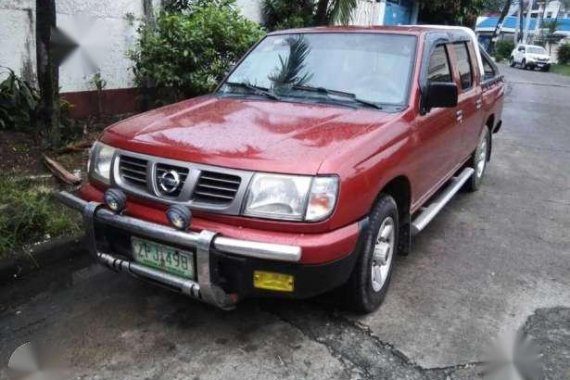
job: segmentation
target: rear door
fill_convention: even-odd
[[[453,48],[453,62],[455,77],[458,86],[459,92],[458,104],[456,112],[457,128],[461,130],[460,146],[454,161],[459,163],[468,157],[475,149],[484,121],[482,90],[480,84],[480,72],[474,50],[471,42],[459,42],[451,45]]]

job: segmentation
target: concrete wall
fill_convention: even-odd
[[[19,75],[32,83],[36,83],[36,55],[35,32],[35,0],[0,0],[0,66],[11,68]],[[6,77],[6,70],[0,67],[0,80]]]
[[[242,14],[249,19],[256,22],[261,23],[263,20],[262,8],[263,0],[236,0],[236,4],[239,8]]]
[[[90,82],[95,72],[100,72],[102,77],[107,83],[106,89],[128,88],[134,86],[131,68],[132,63],[127,57],[127,53],[134,45],[137,39],[136,29],[138,25],[138,20],[143,18],[143,2],[130,0],[56,0],[57,22],[59,28],[76,41],[79,46],[60,67],[60,85],[63,92],[72,92],[94,90],[94,86]],[[134,16],[134,21],[127,20],[126,14]]]

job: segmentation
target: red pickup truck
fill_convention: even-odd
[[[459,189],[478,190],[491,154],[492,135],[501,128],[504,82],[491,58],[480,51],[473,33],[465,28],[419,27],[338,27],[290,30],[268,34],[239,62],[214,93],[146,112],[108,127],[92,149],[88,171],[90,180],[75,194],[61,192],[57,197],[65,204],[82,212],[91,253],[97,260],[111,268],[166,287],[227,310],[246,297],[309,298],[335,289],[348,307],[361,312],[372,312],[382,303],[393,271],[394,255],[409,253],[412,236],[424,228]]]

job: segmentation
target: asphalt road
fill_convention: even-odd
[[[501,67],[509,83],[502,133],[495,136],[493,158],[482,190],[474,194],[460,194],[415,241],[412,255],[399,258],[388,297],[380,310],[363,318],[339,311],[325,298],[307,302],[247,301],[234,312],[226,313],[92,265],[88,257],[79,257],[56,268],[46,269],[2,288],[0,298],[0,379],[9,377],[5,366],[13,349],[31,340],[75,378],[96,379],[439,379],[477,379],[488,368],[484,361],[497,354],[493,347],[511,333],[526,332],[542,354],[540,364],[550,379],[570,379],[570,77]]]

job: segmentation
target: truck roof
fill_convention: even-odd
[[[402,25],[398,26],[332,26],[316,27],[298,28],[276,31],[269,34],[311,33],[329,33],[333,32],[337,33],[348,32],[370,32],[385,33],[408,34],[418,35],[429,32],[447,32],[451,31],[464,32],[471,29],[457,26],[431,25]]]

